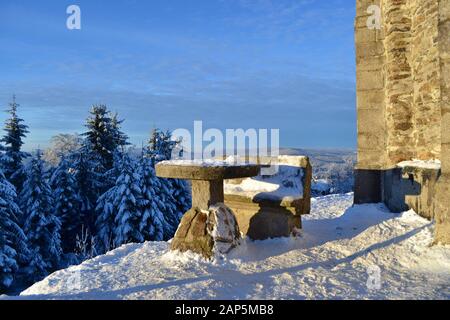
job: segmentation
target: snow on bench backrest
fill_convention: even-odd
[[[237,195],[259,200],[280,201],[293,201],[303,198],[304,190],[303,182],[306,168],[309,162],[307,157],[299,156],[279,156],[273,175],[260,175],[255,177],[242,179],[230,180],[225,181],[224,186],[224,191],[226,195]],[[262,160],[257,161],[261,164],[274,164],[269,160]]]

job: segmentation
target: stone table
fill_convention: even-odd
[[[224,202],[223,180],[257,176],[260,171],[260,165],[254,164],[243,164],[224,161],[209,160],[174,160],[172,161],[165,161],[161,162],[156,165],[156,176],[164,178],[175,178],[188,180],[192,180],[192,207],[197,207],[204,210],[208,210],[210,206]]]
[[[171,249],[183,252],[189,250],[200,254],[207,258],[212,258],[216,250],[222,253],[227,253],[239,243],[240,233],[236,218],[231,210],[224,205],[224,191],[223,186],[224,180],[257,176],[260,171],[260,165],[254,164],[242,164],[225,161],[207,160],[175,160],[159,162],[156,166],[156,173],[157,177],[192,180],[192,208],[184,214],[174,238],[171,243]]]

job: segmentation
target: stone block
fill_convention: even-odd
[[[383,113],[384,106],[385,102],[385,93],[383,89],[378,89],[380,90],[374,90],[358,91],[357,94],[357,106],[358,110],[365,109],[369,109],[376,110],[382,113]]]
[[[364,57],[364,59],[375,56],[380,56],[384,54],[384,45],[382,41],[377,41],[379,42],[358,43],[356,43],[356,54],[357,58],[360,57]],[[382,66],[383,65],[378,66],[381,68]]]
[[[181,252],[190,251],[197,253],[208,259],[212,258],[215,253],[225,254],[238,245],[241,237],[237,222],[233,212],[227,207],[222,204],[210,207],[209,211],[194,207],[184,214],[176,233],[171,243],[171,250],[177,250]]]
[[[383,118],[383,114],[380,110],[374,109],[358,109],[357,120],[357,129],[358,133],[370,133],[377,134],[384,137],[385,129],[385,119]],[[377,148],[378,146],[371,145],[370,148]]]
[[[376,70],[372,71],[368,71],[358,70],[357,73],[357,90],[372,90],[383,89],[384,87],[384,76],[382,71],[381,70],[377,71]]]
[[[450,174],[442,174],[438,182],[436,198],[435,199],[436,213],[435,222],[436,220],[435,239],[435,243],[444,244],[450,245],[450,179]]]

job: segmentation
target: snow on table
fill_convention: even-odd
[[[170,160],[158,162],[162,165],[181,166],[188,166],[211,167],[226,167],[235,166],[256,165],[256,163],[246,162],[240,160],[235,158],[228,158],[224,160],[209,159],[205,159],[183,160]]]
[[[125,245],[107,254],[55,273],[24,291],[18,299],[387,299],[450,299],[450,247],[432,246],[434,225],[411,211],[400,214],[391,213],[381,204],[352,206],[353,194],[328,196],[312,199],[312,214],[305,217],[301,236],[296,238],[286,238],[252,242],[246,239],[226,257],[209,262],[194,254],[170,252],[168,242],[151,242]],[[380,288],[368,288],[368,268],[380,267]]]

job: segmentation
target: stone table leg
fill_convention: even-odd
[[[197,207],[203,210],[208,210],[210,206],[215,204],[224,202],[224,197],[223,180],[214,180],[210,181],[198,180],[192,180],[192,206],[193,208]]]

